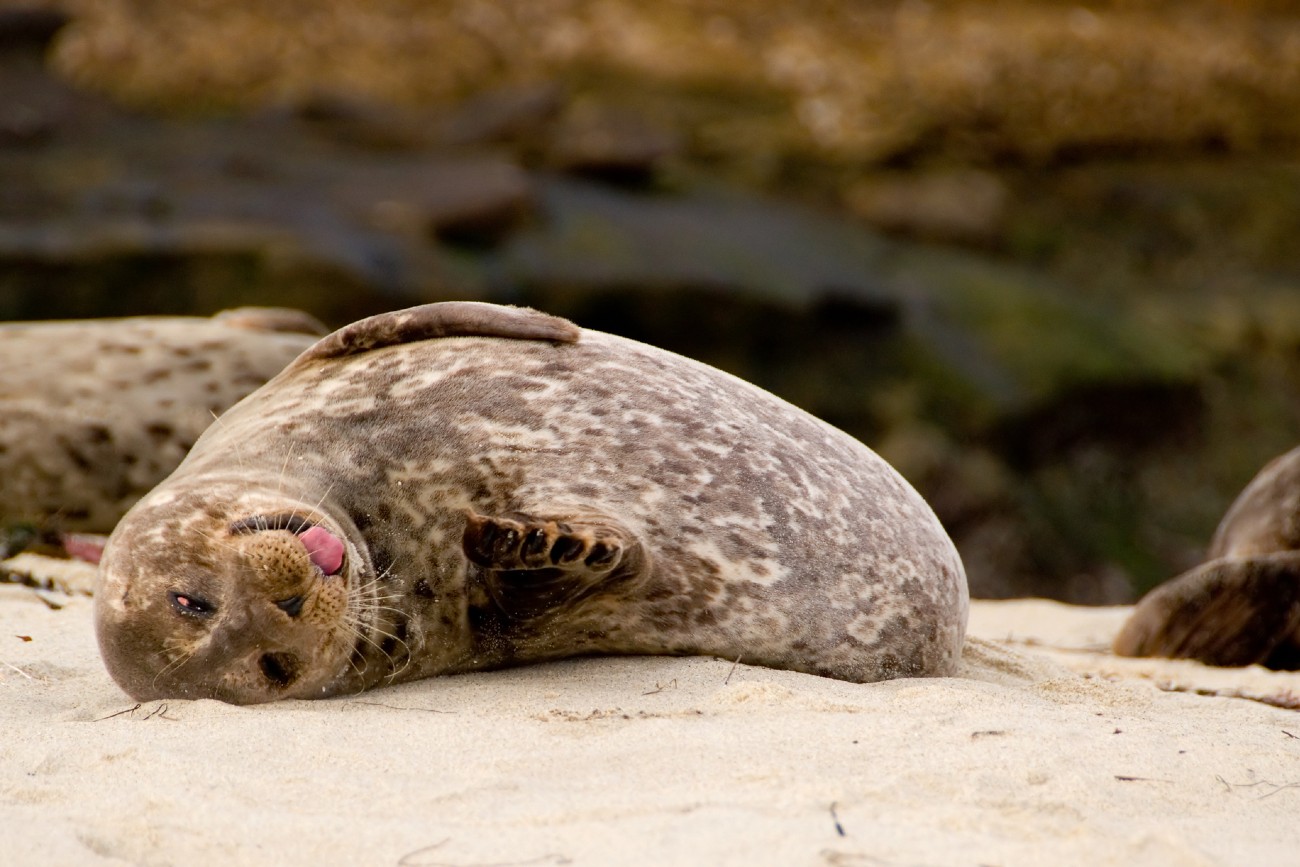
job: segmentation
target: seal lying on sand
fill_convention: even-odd
[[[928,506],[885,462],[857,441],[757,388],[702,364],[529,310],[464,302],[428,305],[360,321],[322,340],[207,431],[178,470],[123,518],[106,547],[95,599],[97,635],[107,668],[134,698],[209,697],[240,703],[328,696],[415,678],[586,654],[709,654],[856,681],[954,673],[964,635],[969,600],[961,559]]]
[[[1212,540],[1207,562],[1154,589],[1141,600],[1113,644],[1118,655],[1190,658],[1221,667],[1260,664],[1273,669],[1300,670],[1300,451],[1299,447],[1271,461],[1241,493],[1226,513]]]
[[[131,505],[170,473],[214,417],[273,376],[327,330],[305,313],[271,308],[243,308],[208,317],[160,317],[0,324],[0,527],[16,524],[57,525],[58,529],[108,532]]]

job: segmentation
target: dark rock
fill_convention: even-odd
[[[1037,412],[1049,417],[1057,407],[1117,393],[1145,401],[1158,393],[1170,395],[1166,410],[1190,402],[1187,411],[1195,412],[1194,386],[1210,362],[1203,350],[1171,328],[1114,316],[1110,310],[1027,268],[965,254],[943,253],[903,244],[892,262],[895,275],[909,284],[909,329],[927,349],[934,372],[945,371],[941,388],[949,393],[953,408],[973,427],[991,432],[1009,420],[1026,418]],[[1063,430],[1047,451],[1069,439]],[[1099,425],[1109,423],[1106,415],[1098,414]]]
[[[398,108],[363,99],[335,94],[318,93],[302,101],[295,107],[295,116],[313,132],[340,142],[362,148],[378,150],[413,150],[426,149],[438,143],[440,135],[436,118],[430,113]]]
[[[0,147],[31,146],[42,144],[52,138],[57,125],[54,119],[48,114],[20,102],[15,102],[0,106]]]
[[[0,53],[18,49],[32,49],[43,52],[58,32],[73,19],[69,14],[56,8],[45,6],[20,6],[0,10]]]
[[[638,115],[584,103],[571,106],[553,130],[546,155],[547,164],[560,171],[575,175],[626,184],[642,184],[653,178],[667,160],[681,153],[682,145],[679,137]]]
[[[566,100],[564,88],[552,82],[544,82],[535,84],[504,86],[475,95],[445,115],[442,122],[442,135],[445,142],[459,146],[514,144],[527,148],[544,137],[544,131],[560,113]]]
[[[1102,445],[1130,456],[1162,447],[1170,441],[1192,442],[1204,424],[1205,405],[1197,377],[1190,375],[1180,380],[1149,379],[1140,368],[1134,368],[1127,377],[1118,377],[1108,382],[1071,385],[1045,403],[999,420],[990,438],[1013,467],[1022,471],[1053,461],[1082,445]]]
[[[491,157],[425,157],[409,161],[390,161],[360,166],[339,182],[335,192],[340,200],[360,210],[372,226],[414,238],[434,240],[457,246],[487,248],[495,245],[528,220],[536,205],[532,182],[526,173],[510,161]]]
[[[985,171],[967,169],[950,171],[868,177],[851,186],[843,196],[848,209],[870,224],[885,231],[923,239],[987,245],[995,244],[1001,239],[1007,222],[1009,189],[996,175]]]
[[[771,302],[793,310],[806,310],[828,297],[877,310],[897,310],[898,295],[879,281],[889,248],[871,233],[813,210],[726,190],[705,190],[675,195],[628,194],[589,182],[551,178],[538,182],[539,208],[544,218],[512,237],[499,252],[485,259],[489,283],[504,295],[524,288],[536,293],[624,291],[653,292],[685,288],[737,292],[756,301]]]
[[[68,89],[48,76],[43,67],[43,52],[57,32],[71,20],[69,16],[53,8],[21,7],[0,10],[0,148],[33,147],[46,143],[53,138],[68,111]]]

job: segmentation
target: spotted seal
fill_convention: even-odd
[[[1219,666],[1263,665],[1272,669],[1300,670],[1300,447],[1269,462],[1234,501],[1216,530],[1205,563],[1161,585],[1143,597],[1113,643],[1117,655],[1188,658]]]
[[[692,360],[530,310],[450,301],[362,320],[322,340],[207,431],[175,474],[131,509],[108,542],[97,583],[95,618],[101,654],[115,680],[135,698],[209,697],[237,703],[329,696],[428,676],[588,654],[706,654],[855,681],[953,673],[958,663],[969,606],[961,559],[928,505],[889,465],[856,440],[752,385]]]
[[[0,519],[0,526],[27,523],[90,532],[108,532],[131,504],[169,474],[214,417],[273,376],[328,330],[300,311],[275,308],[239,308],[208,317],[147,317],[0,324]]]

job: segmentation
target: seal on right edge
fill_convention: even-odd
[[[1120,656],[1186,658],[1217,666],[1261,665],[1278,670],[1300,670],[1300,450],[1299,446],[1268,463],[1233,502],[1216,531],[1205,563],[1155,588],[1140,601],[1114,641],[1113,651]]]

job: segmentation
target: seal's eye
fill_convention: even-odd
[[[174,608],[179,612],[188,616],[207,617],[215,611],[215,606],[200,597],[171,590],[169,597]]]
[[[275,601],[276,606],[278,607],[291,617],[297,617],[301,612],[304,601],[304,596],[298,595],[283,600]]]

